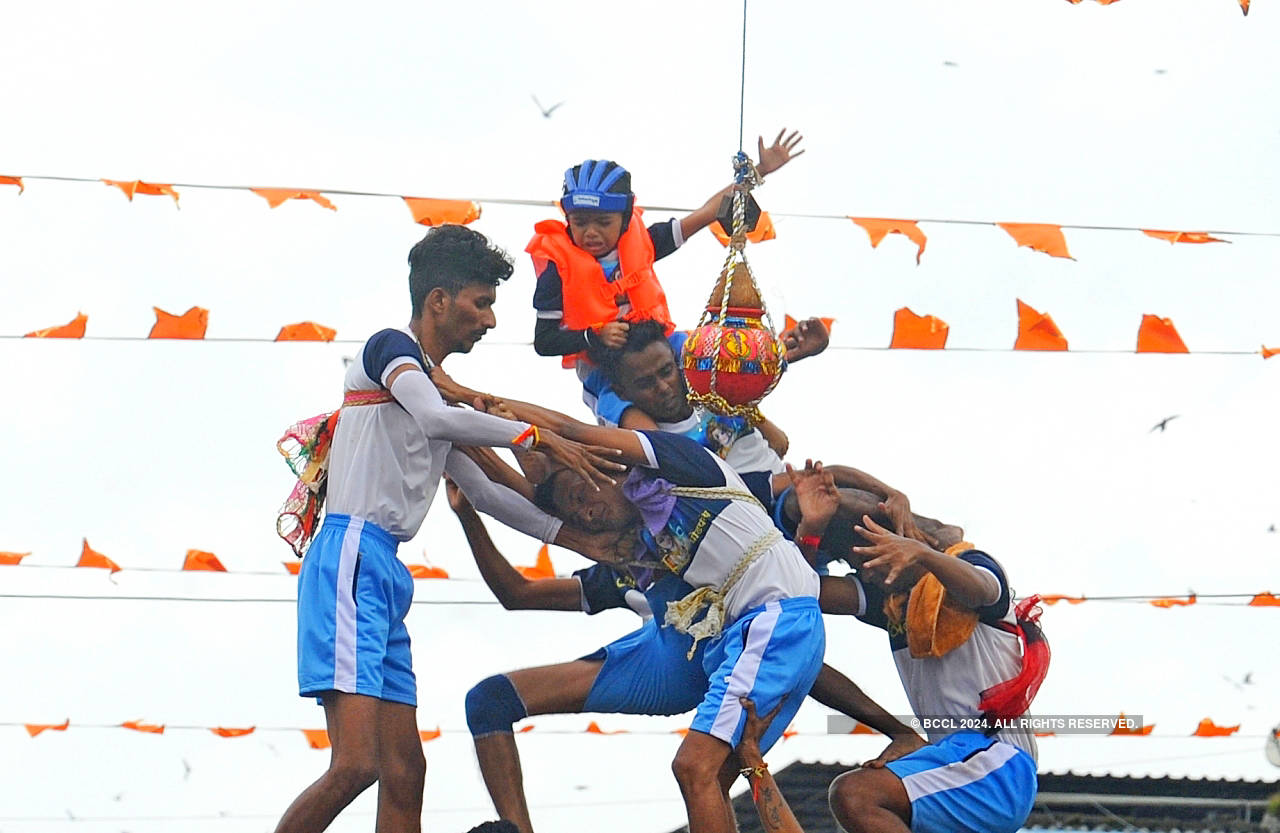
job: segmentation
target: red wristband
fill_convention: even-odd
[[[821,537],[814,535],[807,535],[796,538],[796,542],[801,552],[807,556],[818,552],[821,544]]]

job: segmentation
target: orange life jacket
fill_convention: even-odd
[[[575,245],[569,235],[565,223],[555,220],[546,220],[535,224],[535,234],[525,249],[534,261],[535,274],[541,274],[549,263],[554,263],[562,282],[563,326],[576,330],[595,329],[619,318],[619,296],[625,296],[631,308],[625,319],[629,321],[651,319],[663,322],[669,335],[674,330],[665,295],[653,269],[655,252],[651,238],[641,219],[642,209],[635,208],[626,231],[622,234],[617,247],[620,277],[612,283],[608,281],[600,264],[592,255]],[[563,367],[572,368],[585,352],[563,357]]]

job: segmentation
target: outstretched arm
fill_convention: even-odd
[[[803,154],[804,150],[795,150],[803,138],[796,130],[784,138],[787,128],[783,128],[775,139],[774,143],[766,148],[762,137],[757,138],[759,155],[756,169],[761,176],[768,175],[780,168],[792,159]],[[732,184],[722,189],[709,198],[705,204],[682,219],[680,224],[682,237],[686,240],[715,220],[720,205],[724,197],[732,192],[734,186]],[[726,234],[732,230],[726,228]]]
[[[947,591],[949,598],[958,604],[974,610],[994,604],[1001,598],[1000,582],[992,573],[959,559],[934,550],[922,542],[904,537],[880,526],[868,516],[864,516],[862,526],[855,527],[855,531],[871,542],[870,546],[852,547],[852,553],[866,558],[858,571],[883,576],[885,585],[892,585],[903,571],[921,569],[932,573]]]
[[[581,611],[581,585],[576,578],[558,578],[531,580],[519,573],[498,551],[479,516],[456,484],[450,479],[445,484],[449,503],[461,524],[482,577],[500,603],[508,610],[526,609]]]

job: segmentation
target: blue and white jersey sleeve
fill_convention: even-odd
[[[646,467],[655,471],[657,475],[677,485],[701,487],[719,487],[727,485],[725,474],[716,458],[700,444],[686,437],[661,431],[636,431],[646,454]]]
[[[372,383],[385,387],[387,375],[404,364],[409,364],[422,370],[421,351],[418,345],[410,335],[400,330],[385,329],[372,336],[363,348],[362,364],[365,374]]]
[[[979,550],[971,550],[960,554],[958,558],[980,569],[988,572],[994,576],[999,586],[999,595],[995,602],[977,609],[980,622],[991,624],[1002,620],[1009,614],[1011,599],[1011,593],[1006,575],[1002,567],[994,558]]]
[[[634,582],[608,565],[596,564],[590,567],[573,572],[573,577],[578,579],[581,586],[582,600],[582,610],[591,616],[607,609],[626,608],[644,617],[652,615],[647,601],[642,593],[635,588]]]

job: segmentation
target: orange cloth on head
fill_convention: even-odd
[[[890,621],[903,622],[904,608],[909,651],[912,658],[942,657],[969,639],[978,622],[978,612],[948,602],[946,590],[932,573],[928,573],[914,584],[909,593],[894,594],[885,599],[884,613]],[[974,548],[967,542],[961,542],[947,549],[945,555],[956,556]]]
[[[552,219],[535,224],[535,234],[524,250],[532,256],[536,276],[541,274],[550,262],[554,264],[562,282],[563,326],[572,330],[594,329],[619,318],[618,298],[625,295],[631,311],[624,318],[629,321],[651,319],[663,322],[669,335],[675,329],[664,292],[653,269],[655,252],[651,237],[642,221],[642,209],[635,208],[630,223],[618,241],[619,279],[609,283],[597,259],[573,243],[565,223]],[[572,368],[583,353],[563,357],[563,367]]]

